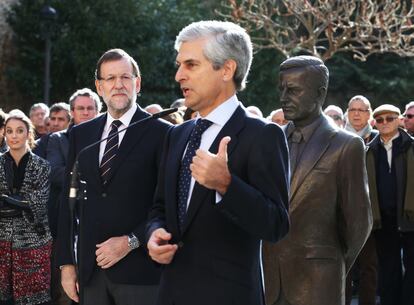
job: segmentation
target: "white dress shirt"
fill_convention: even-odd
[[[392,166],[392,150],[393,140],[399,137],[400,135],[400,133],[398,131],[397,134],[395,134],[386,144],[380,137],[381,142],[387,153],[387,157],[389,168],[389,172],[391,172]]]
[[[240,104],[235,94],[230,98],[224,102],[203,118],[199,115],[197,115],[196,120],[201,119],[206,119],[214,123],[203,133],[201,138],[200,149],[207,151],[210,147],[221,130],[233,114],[239,105]],[[187,201],[187,210],[190,202],[192,192],[195,184],[195,180],[192,176],[191,179],[189,191],[189,195]],[[216,194],[216,202],[220,201],[222,197],[217,191]],[[183,158],[185,154],[185,150],[183,156]]]
[[[129,126],[133,116],[135,113],[137,109],[137,104],[133,103],[130,109],[119,118],[118,120],[122,122],[122,125],[119,126],[118,129],[119,130],[123,129]],[[117,119],[115,119],[111,116],[109,112],[107,112],[107,120],[102,134],[101,139],[108,137],[110,131],[112,127],[111,128],[112,122]],[[107,142],[106,140],[100,143],[99,160],[99,164],[100,164],[104,154],[105,148]],[[123,131],[118,134],[119,138],[118,147],[119,147],[121,143],[126,131]]]

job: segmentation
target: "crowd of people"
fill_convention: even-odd
[[[191,24],[182,30],[176,39],[177,65],[176,79],[184,95],[169,106],[179,110],[159,119],[149,119],[150,115],[164,111],[160,105],[154,104],[141,108],[135,101],[142,85],[138,63],[122,49],[108,49],[97,62],[95,77],[96,93],[89,88],[77,89],[67,101],[48,106],[43,103],[33,103],[27,116],[20,110],[0,111],[0,304],[103,304],[175,305],[232,304],[266,305],[350,304],[354,294],[358,295],[360,305],[414,305],[414,196],[414,102],[407,103],[403,113],[394,105],[384,104],[372,110],[370,101],[363,95],[352,96],[345,111],[333,104],[323,108],[330,74],[321,60],[308,56],[293,57],[281,64],[280,84],[282,108],[273,110],[266,118],[257,106],[244,107],[237,99],[236,92],[244,88],[252,59],[251,40],[243,29],[229,22],[204,21]],[[76,188],[71,184],[75,163],[78,176]],[[338,281],[330,291],[317,286],[332,285],[332,281]],[[259,253],[263,241],[263,275]],[[108,111],[102,112],[101,97]],[[76,205],[71,203],[74,189]]]

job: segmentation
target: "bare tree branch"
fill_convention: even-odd
[[[240,24],[250,32],[253,41],[257,49],[276,49],[287,57],[300,51],[306,51],[325,60],[340,52],[353,52],[354,58],[364,61],[372,54],[389,52],[402,56],[414,56],[414,0],[255,0],[227,0],[224,6],[227,13],[219,12],[219,14]]]

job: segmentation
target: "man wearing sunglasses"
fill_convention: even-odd
[[[370,194],[374,223],[374,234],[376,242],[378,259],[378,276],[379,292],[382,305],[392,305],[396,304],[403,305],[414,304],[414,295],[411,291],[414,286],[414,203],[413,199],[414,195],[414,140],[409,134],[399,127],[399,120],[400,110],[393,105],[385,104],[374,110],[373,115],[379,134],[368,144],[367,161],[367,169],[369,181]],[[403,256],[401,261],[401,251]]]
[[[414,136],[414,101],[410,101],[405,107],[404,118],[404,124],[407,131],[411,136]]]

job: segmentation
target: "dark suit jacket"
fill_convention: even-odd
[[[113,168],[112,174],[106,186],[102,185],[99,170],[99,144],[79,155],[79,170],[81,177],[87,184],[87,200],[81,202],[82,213],[79,252],[81,279],[82,284],[86,284],[96,265],[95,257],[96,245],[112,237],[121,236],[134,232],[140,241],[144,242],[144,231],[147,214],[152,202],[155,189],[160,158],[164,138],[170,125],[160,120],[150,120],[128,129],[120,145]],[[143,285],[153,285],[159,283],[159,272],[145,251],[146,247],[142,246],[130,253],[111,268],[105,270],[109,279],[116,283]],[[106,120],[106,114],[95,119],[76,126],[71,130],[67,172],[71,170],[75,157],[81,149],[95,141],[100,140]],[[62,202],[60,210],[57,245],[57,265],[73,264],[70,249],[70,228],[67,183],[66,183],[65,198]],[[138,108],[130,123],[144,118],[149,114]]]
[[[337,305],[344,304],[344,291],[345,277],[369,235],[372,225],[372,218],[368,193],[363,142],[360,137],[338,129],[331,125],[324,116],[321,123],[314,132],[303,152],[291,181],[290,205],[289,210],[291,227],[286,239],[275,245],[263,244],[263,263],[265,279],[266,303],[274,305],[282,292],[290,305]]]
[[[56,237],[58,218],[58,209],[64,182],[65,172],[69,148],[69,130],[64,130],[50,134],[48,144],[47,142],[46,156],[46,160],[48,160],[51,166],[51,175],[50,179],[51,183],[51,189],[48,204],[48,216],[50,229],[53,237]]]
[[[177,220],[177,180],[181,160],[195,122],[189,121],[171,130],[166,142],[155,203],[150,215],[147,237],[156,229],[162,227],[173,234],[172,243],[178,243],[179,247],[172,262],[165,266],[162,277],[158,304],[203,305],[227,305],[231,304],[244,305],[263,305],[263,294],[261,282],[260,251],[261,239],[277,241],[287,233],[289,224],[287,212],[288,190],[288,160],[286,140],[280,128],[274,124],[267,124],[260,120],[248,117],[243,107],[238,108],[217,136],[210,148],[210,152],[217,153],[219,141],[225,136],[230,136],[231,140],[228,146],[228,163],[232,178],[231,184],[220,202],[216,205],[215,192],[195,183],[183,231],[179,231]]]

